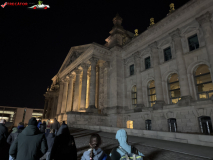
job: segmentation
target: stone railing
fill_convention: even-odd
[[[142,130],[130,129],[124,128],[126,131],[128,135],[141,137],[157,139],[164,140],[173,141],[182,143],[186,143],[191,144],[204,146],[213,147],[213,136],[209,135],[190,134],[181,133],[169,132],[154,131],[148,130]],[[117,131],[118,130],[122,128],[111,127],[99,126],[80,125],[73,125],[70,127],[79,128],[93,130],[101,131],[105,132],[116,133]]]

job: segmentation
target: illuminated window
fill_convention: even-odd
[[[134,64],[130,66],[130,75],[134,75]]]
[[[148,87],[148,92],[149,106],[151,107],[155,104],[156,100],[156,94],[154,80],[153,80],[149,82]]]
[[[137,103],[137,93],[136,86],[133,86],[132,91],[132,98],[131,96],[132,100],[132,106],[135,107],[136,107]]]
[[[188,38],[189,50],[191,51],[199,48],[199,44],[197,35],[198,34],[194,35]]]
[[[210,99],[213,94],[213,86],[211,77],[210,72],[207,65],[200,65],[196,70],[194,74],[195,78],[196,88],[199,101],[200,100],[205,99]]]
[[[151,66],[150,57],[146,57],[148,58],[145,58],[145,69],[149,69]]]
[[[171,75],[170,75],[168,79],[169,94],[170,96],[170,103],[173,104],[177,103],[181,98],[179,97],[181,97],[180,90],[178,75],[176,73]]]
[[[127,120],[127,128],[132,129],[133,129],[133,121],[129,120],[128,122]]]
[[[167,61],[171,59],[172,59],[171,48],[169,47],[165,49],[164,50],[164,60]]]

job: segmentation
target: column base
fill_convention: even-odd
[[[135,108],[134,107],[134,112],[142,112],[142,108],[145,106],[142,104],[137,104]]]
[[[94,106],[96,105],[89,105],[89,106],[86,110],[86,112],[98,113],[98,109]]]
[[[155,104],[154,104],[152,108],[154,109],[152,110],[162,110],[163,109],[163,105],[166,103],[162,100],[157,100]]]
[[[177,105],[180,106],[189,106],[191,104],[192,100],[193,100],[191,96],[183,96],[182,95],[181,100],[178,101]]]

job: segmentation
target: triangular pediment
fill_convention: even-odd
[[[86,50],[87,52],[87,49],[93,44],[89,44],[85,45],[77,46],[71,47],[71,48],[68,54],[67,55],[67,56],[64,61],[59,71],[59,73],[61,72],[74,62],[74,61],[78,59],[78,57],[82,55]]]
[[[197,27],[189,26],[182,32],[182,36],[183,35],[187,34],[198,29]]]

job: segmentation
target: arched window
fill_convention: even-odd
[[[149,106],[152,107],[155,103],[156,99],[156,95],[155,88],[154,80],[153,80],[149,82],[148,87],[148,92]]]
[[[200,100],[205,99],[209,99],[213,94],[213,86],[211,77],[210,72],[207,65],[201,65],[196,69],[194,74],[195,78],[196,89],[199,101]]]
[[[174,73],[175,74],[171,74],[168,79],[168,84],[170,99],[170,103],[173,104],[177,103],[178,101],[178,100],[182,99],[179,97],[181,96],[180,91],[179,81],[178,78],[178,74]]]
[[[127,120],[127,128],[132,129],[133,129],[133,121],[129,120],[128,122]]]
[[[136,86],[133,86],[132,91],[132,106],[135,107],[136,107],[137,103],[137,93]]]

